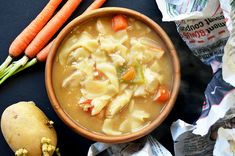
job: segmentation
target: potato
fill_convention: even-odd
[[[27,156],[41,156],[43,155],[42,150],[42,145],[41,141],[43,137],[51,140],[50,145],[56,147],[57,143],[57,137],[55,129],[49,123],[48,125],[49,121],[45,114],[33,103],[35,102],[21,102],[14,104],[5,109],[5,110],[2,115],[1,120],[1,129],[4,137],[6,141],[14,152],[15,152],[20,149],[26,149],[28,152]],[[44,146],[48,148],[48,144]],[[48,154],[51,155],[53,154]]]

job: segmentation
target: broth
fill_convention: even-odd
[[[61,105],[68,115],[78,124],[91,131],[108,135],[120,135],[137,131],[147,125],[158,116],[164,106],[167,99],[158,99],[161,95],[160,89],[162,85],[170,92],[172,84],[172,71],[171,62],[166,49],[160,38],[156,33],[143,23],[130,17],[125,17],[128,21],[128,27],[117,32],[112,29],[112,16],[93,19],[74,29],[64,40],[61,44],[55,58],[52,71],[53,85],[56,96]]]

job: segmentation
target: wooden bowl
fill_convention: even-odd
[[[121,143],[135,140],[144,136],[148,134],[161,124],[170,112],[175,102],[179,90],[180,80],[180,67],[178,57],[175,49],[171,41],[168,36],[160,26],[150,19],[144,15],[138,12],[129,9],[113,7],[98,9],[89,13],[81,15],[72,21],[60,32],[53,45],[48,56],[46,64],[46,72],[45,76],[46,86],[47,92],[51,103],[55,111],[61,119],[67,125],[73,130],[83,136],[91,140],[109,143]],[[57,98],[55,94],[52,81],[52,77],[53,63],[59,46],[68,33],[72,31],[75,27],[84,22],[93,18],[106,16],[107,15],[111,15],[113,14],[123,14],[134,18],[139,20],[143,22],[155,31],[157,35],[159,35],[164,44],[165,44],[171,59],[173,67],[173,84],[170,98],[161,112],[151,123],[138,131],[133,133],[125,134],[118,136],[110,136],[103,134],[93,132],[86,129],[81,126],[73,121],[69,115],[64,111]]]

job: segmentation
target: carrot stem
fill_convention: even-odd
[[[11,62],[13,59],[9,54],[8,56],[2,64],[1,63],[0,70],[0,74],[4,71]]]
[[[38,62],[39,61],[35,58],[34,58],[28,62],[23,66],[22,66],[17,70],[13,73],[13,75],[17,74],[17,73],[26,69],[32,66]]]
[[[10,64],[8,67],[3,70],[0,74],[0,78],[4,77],[8,72],[9,69],[13,67],[13,64]]]
[[[38,62],[39,61],[35,58],[33,59],[28,62],[23,66],[19,67],[12,75],[12,76],[20,72],[21,71],[26,69],[32,66]],[[3,72],[3,73],[0,74],[0,79],[4,77],[8,73],[11,68],[13,68],[14,64],[12,64],[8,66]]]
[[[0,81],[0,85],[11,76],[15,73],[14,72],[18,70],[18,69],[26,64],[29,58],[26,56],[22,57],[20,60],[13,62],[13,66],[8,70],[7,71],[6,75],[4,75],[4,76]]]

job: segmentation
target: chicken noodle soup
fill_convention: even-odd
[[[132,18],[121,15],[115,15],[93,19],[73,29],[67,36],[60,46],[55,59],[53,67],[53,86],[58,100],[68,115],[78,124],[91,131],[108,135],[120,135],[134,132],[149,124],[152,120],[158,116],[169,97],[173,79],[172,72],[171,62],[165,47],[160,38],[154,31],[142,22]]]

